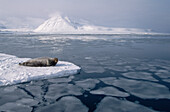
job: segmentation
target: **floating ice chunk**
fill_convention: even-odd
[[[163,81],[170,83],[170,79],[163,79]]]
[[[42,98],[42,90],[40,85],[31,85],[24,87],[24,88],[32,94],[30,95],[32,95],[38,99],[39,100],[43,99]]]
[[[106,78],[100,78],[100,80],[104,82],[104,83],[109,85],[113,85],[114,80],[116,80],[116,78],[114,77],[108,77]]]
[[[0,105],[1,105],[11,102],[15,102],[20,99],[23,98],[33,98],[31,97],[24,92],[23,90],[19,89],[18,88],[14,86],[15,87],[11,86],[9,87],[7,87],[3,88],[5,87],[0,88],[0,95],[4,97],[1,97],[0,100]],[[11,92],[10,90],[11,88]]]
[[[54,112],[88,112],[88,108],[84,105],[83,105],[81,101],[75,97],[70,96],[64,97],[54,104],[52,104],[43,108],[42,108],[36,112],[48,112],[50,110]]]
[[[24,105],[26,105],[33,106],[38,104],[38,101],[35,100],[30,98],[22,98],[22,99],[17,101],[17,103]]]
[[[103,68],[109,69],[114,71],[123,72],[127,72],[128,70],[128,69],[122,66],[107,66],[109,67],[105,67]]]
[[[104,68],[99,66],[96,66],[92,65],[94,66],[88,65],[90,66],[85,65],[87,66],[82,66],[83,70],[87,73],[101,73],[105,72],[105,69]]]
[[[86,60],[91,60],[93,58],[91,57],[85,57]]]
[[[52,101],[57,99],[62,96],[67,95],[82,95],[82,89],[75,85],[70,84],[66,83],[61,83],[63,84],[54,84],[50,85],[47,93],[46,94],[45,98],[50,101],[51,99]]]
[[[29,58],[19,58],[14,56],[3,54],[0,53],[0,86],[5,85],[14,84],[28,81],[40,79],[56,77],[66,76],[76,74],[80,72],[80,67],[77,66],[73,64],[68,62],[60,61],[58,63],[55,67],[31,67],[19,66],[18,63],[29,60],[27,59]]]
[[[167,70],[158,70],[157,73],[154,74],[161,78],[170,78],[170,72]]]
[[[33,108],[25,105],[19,104],[21,103],[12,102],[11,103],[7,103],[3,105],[0,106],[0,110],[3,111],[4,111],[7,112],[5,111],[12,112],[30,112],[32,109]]]
[[[122,92],[115,88],[111,87],[104,87],[106,88],[102,88],[97,90],[90,91],[91,94],[99,94],[112,96],[116,96],[125,97],[129,96],[129,94],[124,92]]]
[[[153,81],[157,81],[157,80],[153,78],[151,73],[143,72],[126,72],[128,73],[123,73],[122,75],[129,78],[137,79],[141,79]]]
[[[115,80],[114,81],[112,84],[112,85],[122,88],[127,91],[134,95],[144,99],[150,99],[155,98],[153,99],[165,98],[170,99],[170,93],[169,89],[165,86],[155,83],[148,82],[144,81],[139,81],[131,80],[123,78],[119,78],[121,79]]]
[[[54,83],[67,83],[71,81],[74,77],[75,76],[71,76],[67,78],[56,78],[50,79],[47,81]]]
[[[98,105],[96,110],[94,111],[97,112],[137,112],[135,111],[140,112],[154,112],[154,111],[148,108],[141,105],[137,104],[124,100],[119,100],[115,98],[111,97],[105,97]]]
[[[99,84],[99,80],[95,79],[88,79],[81,81],[77,81],[75,82],[77,86],[78,86],[84,89],[85,90],[89,91],[90,90],[94,88],[95,87],[98,82]]]

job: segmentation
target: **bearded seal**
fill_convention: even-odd
[[[39,58],[31,59],[25,62],[21,63],[19,63],[19,65],[24,66],[37,67],[42,67],[55,66],[57,64],[58,60],[58,58],[53,58],[45,57],[41,57],[43,58]]]

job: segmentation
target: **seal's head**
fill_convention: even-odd
[[[54,61],[57,65],[58,59],[58,58],[54,58]]]

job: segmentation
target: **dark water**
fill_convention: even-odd
[[[0,87],[0,110],[3,111],[32,112],[36,111],[49,112],[94,112],[131,112],[135,111],[142,112],[146,112],[159,111],[166,112],[170,111],[170,36],[166,35],[30,35],[0,34],[0,52],[17,56],[21,58],[31,58],[47,56],[53,57],[57,57],[61,60],[72,62],[77,65],[81,66],[82,69],[80,74],[65,77],[33,81],[4,87]]]

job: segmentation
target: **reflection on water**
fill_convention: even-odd
[[[64,111],[68,112],[73,111],[93,112],[91,111],[100,112],[106,111],[108,112],[117,111],[115,112],[126,111],[131,112],[137,110],[140,112],[169,111],[170,101],[170,54],[169,50],[170,46],[170,37],[166,36],[138,35],[4,35],[0,34],[0,52],[3,53],[15,55],[22,58],[26,58],[27,57],[32,58],[46,56],[57,57],[61,60],[70,61],[82,67],[82,70],[80,74],[66,77],[33,81],[4,87],[0,87],[0,110],[21,111],[58,111],[60,112]]]

